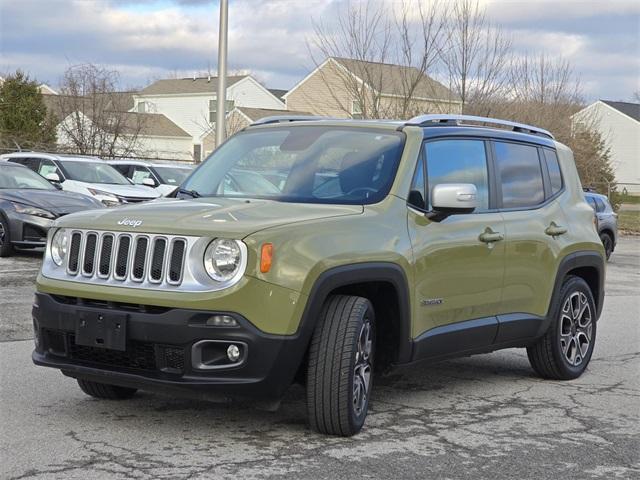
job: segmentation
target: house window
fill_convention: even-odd
[[[214,98],[213,100],[209,100],[209,123],[216,123],[217,102]],[[225,114],[234,109],[235,104],[235,100],[227,100],[225,103]]]
[[[363,114],[362,103],[358,100],[353,100],[352,103],[351,114],[353,119],[361,119],[363,118]]]
[[[146,102],[142,101],[137,103],[137,112],[140,113],[145,113],[146,111]]]

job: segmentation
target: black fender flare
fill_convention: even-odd
[[[397,318],[399,335],[399,339],[397,363],[404,363],[409,361],[412,353],[411,328],[410,299],[408,283],[404,270],[397,264],[389,262],[367,262],[343,265],[326,270],[316,280],[310,291],[306,305],[296,334],[299,338],[299,344],[304,347],[303,355],[306,352],[322,308],[328,296],[335,289],[361,283],[374,282],[388,282],[395,288],[398,298],[399,310]]]
[[[597,251],[578,251],[567,255],[560,262],[555,278],[552,296],[545,316],[545,320],[538,332],[538,336],[542,336],[546,331],[551,322],[550,311],[552,306],[557,300],[563,282],[569,272],[578,268],[582,268],[586,267],[593,268],[597,271],[597,291],[593,291],[596,304],[596,320],[600,318],[604,302],[605,262],[602,256]]]

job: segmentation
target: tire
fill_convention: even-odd
[[[596,338],[596,310],[592,292],[586,282],[581,278],[574,276],[569,276],[564,280],[559,296],[550,309],[551,322],[547,331],[536,343],[531,346],[527,347],[527,354],[532,367],[537,374],[545,379],[568,380],[578,378],[587,367],[592,355]]]
[[[364,424],[367,413],[371,391],[375,341],[375,320],[373,308],[368,299],[355,296],[334,295],[327,298],[312,338],[309,353],[307,376],[307,405],[310,428],[318,432],[332,435],[351,436],[359,432]]]
[[[609,260],[611,255],[613,251],[613,240],[611,236],[607,233],[604,232],[600,234],[600,238],[604,248],[607,261]]]
[[[113,400],[119,400],[130,399],[136,393],[137,389],[106,384],[85,380],[77,379],[78,384],[84,393],[95,398]]]
[[[9,225],[4,216],[0,212],[0,257],[8,257],[14,255],[14,249],[11,243]]]

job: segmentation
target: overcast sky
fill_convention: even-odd
[[[218,12],[217,1],[209,0],[0,0],[0,72],[7,73],[20,67],[38,80],[56,86],[66,66],[89,62],[104,65],[119,71],[125,86],[143,87],[154,79],[170,76],[190,76],[197,72],[216,69]],[[515,49],[519,52],[546,52],[551,56],[564,56],[570,60],[581,77],[583,88],[588,99],[630,99],[633,92],[640,89],[640,0],[480,0],[486,5],[488,18],[512,35]],[[290,88],[307,73],[313,64],[308,55],[306,40],[311,37],[314,18],[330,25],[344,9],[345,0],[230,0],[229,69],[250,70],[270,88]],[[381,0],[392,9],[399,7],[393,0]]]

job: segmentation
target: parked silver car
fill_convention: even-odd
[[[617,239],[617,219],[618,215],[614,212],[612,207],[608,199],[605,195],[598,194],[594,192],[586,191],[585,196],[586,200],[593,209],[595,213],[597,222],[597,228],[606,253],[607,261],[616,247]]]

